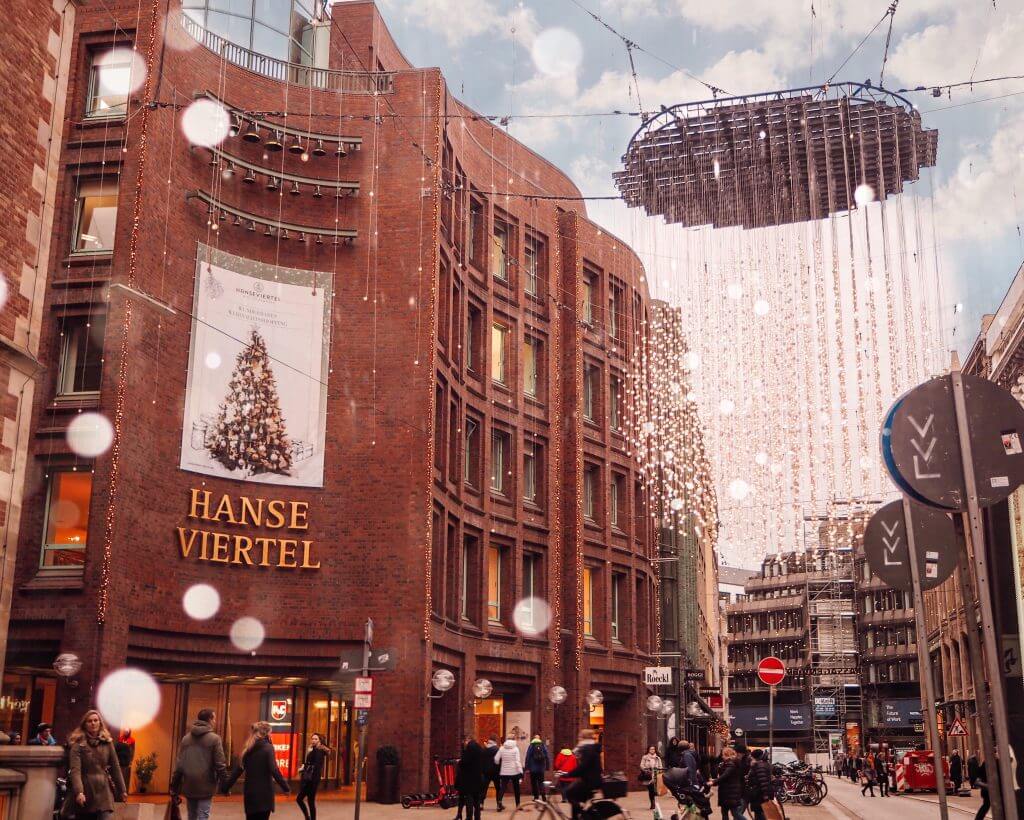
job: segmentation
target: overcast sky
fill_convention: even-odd
[[[639,121],[630,117],[516,119],[516,115],[637,111],[639,107],[624,44],[571,0],[379,0],[386,20],[407,57],[418,66],[441,66],[451,87],[470,105],[484,114],[512,115],[511,133],[566,170],[586,195],[615,193],[610,177]],[[691,75],[736,95],[820,83],[829,78],[885,14],[888,2],[870,0],[578,0],[648,52],[635,54],[642,110],[711,96]],[[994,311],[1024,255],[1020,226],[1024,191],[1024,79],[957,89],[936,99],[929,92],[909,95],[922,112],[925,126],[940,130],[938,164],[915,188],[925,195],[933,185],[942,271],[946,282],[948,342],[963,348],[974,339],[982,313]],[[903,0],[895,11],[884,86],[894,89],[1024,73],[1024,2],[1004,0]],[[889,19],[884,20],[836,78],[878,83]],[[600,220],[617,221],[606,206],[591,209]],[[964,313],[953,315],[957,301],[964,303]]]

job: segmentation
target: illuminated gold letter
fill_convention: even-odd
[[[315,564],[310,563],[310,555],[313,541],[308,540],[302,540],[303,552],[303,556],[301,568],[320,569],[320,564],[318,560]]]
[[[238,523],[233,513],[230,497],[226,494],[224,494],[213,517],[214,520],[220,521],[225,520],[229,523],[235,524]],[[222,513],[226,513],[226,518],[221,518]]]
[[[250,537],[241,535],[234,535],[234,557],[231,563],[238,564],[245,563],[251,566],[253,562],[249,554],[253,546],[253,542]],[[241,546],[244,542],[245,546]]]
[[[243,496],[239,498],[241,503],[240,522],[243,525],[249,523],[253,526],[258,527],[262,525],[263,504],[263,499],[256,499],[255,506],[252,500]]]
[[[308,529],[308,502],[291,502],[291,519],[289,529],[297,529],[304,530]]]
[[[197,534],[197,530],[194,529],[190,530],[190,534],[186,545],[185,534],[185,528],[179,526],[177,530],[179,538],[179,542],[181,553],[183,558],[188,558],[193,547]]]
[[[270,500],[267,505],[268,518],[265,525],[269,528],[275,529],[283,527],[285,524],[284,508],[285,502],[280,500]]]
[[[209,515],[210,491],[201,490],[193,488],[190,492],[191,497],[189,517],[193,518],[208,519]]]
[[[213,534],[213,552],[210,560],[217,562],[228,563],[230,559],[229,557],[228,546],[230,536],[226,533],[218,532]]]
[[[279,562],[277,566],[280,568],[297,568],[296,557],[296,551],[297,541],[292,539],[283,539],[278,542],[279,550]]]

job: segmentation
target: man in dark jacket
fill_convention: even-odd
[[[566,792],[566,797],[572,805],[572,816],[574,820],[582,817],[582,805],[592,798],[593,794],[602,788],[601,747],[596,738],[595,732],[590,729],[582,729],[579,736],[579,742],[573,753],[579,762],[573,773],[575,780]]]
[[[683,746],[679,738],[674,737],[669,740],[664,760],[666,769],[679,768],[684,768],[682,761]]]
[[[958,751],[953,749],[949,763],[950,778],[953,784],[954,794],[960,791],[963,781],[963,762]]]
[[[714,782],[718,789],[718,804],[722,809],[724,818],[730,817],[734,820],[746,820],[742,805],[744,784],[741,774],[741,763],[736,750],[727,746],[723,751],[722,758],[717,777]]]
[[[495,761],[495,756],[499,747],[496,737],[491,736],[487,741],[484,747],[483,770],[484,781],[483,788],[483,796],[481,800],[481,807],[486,798],[487,790],[493,782],[496,798],[500,793],[500,768]]]
[[[183,795],[187,802],[188,820],[209,820],[213,797],[226,775],[226,759],[221,739],[214,731],[216,713],[211,709],[205,708],[200,710],[191,729],[180,741],[176,765],[170,781],[170,791],[173,799]]]
[[[880,796],[885,797],[889,796],[889,784],[890,766],[887,755],[880,752],[875,756],[874,765],[877,776],[877,781],[880,791]]]
[[[543,783],[545,773],[551,766],[551,757],[548,749],[539,734],[535,734],[532,739],[527,750],[524,765],[525,770],[529,772],[533,797],[537,800],[543,798],[543,791],[541,787]]]
[[[967,774],[971,789],[975,789],[978,778],[978,774],[980,766],[980,762],[976,752],[974,752],[967,758]]]
[[[765,814],[762,807],[763,803],[771,801],[774,796],[771,767],[765,756],[764,749],[757,749],[752,752],[752,763],[746,779],[746,789],[748,802],[755,820],[765,820]]]
[[[682,750],[679,758],[678,767],[686,769],[690,775],[690,780],[692,785],[700,785],[702,781],[699,771],[697,756],[689,741],[681,741],[678,747]]]
[[[456,820],[462,816],[462,808],[466,809],[466,820],[480,820],[483,803],[485,786],[484,777],[484,750],[476,740],[469,738],[465,743],[456,770],[455,785],[459,795],[459,801]]]

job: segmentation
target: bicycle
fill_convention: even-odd
[[[512,818],[518,817],[522,820],[569,820],[571,813],[567,814],[549,798],[557,794],[553,781],[544,781],[542,785],[543,798],[532,800],[519,806],[512,814]],[[583,820],[608,820],[612,818],[621,818],[631,820],[629,813],[623,809],[612,799],[601,797],[594,797],[583,805],[581,812]]]

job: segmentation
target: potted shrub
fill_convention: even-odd
[[[399,773],[400,761],[398,750],[392,746],[383,746],[378,748],[376,754],[378,766],[378,802],[385,804],[396,804],[400,801],[399,786]]]
[[[138,785],[138,791],[145,794],[157,768],[157,753],[153,752],[149,754],[139,757],[135,763],[135,773]]]

